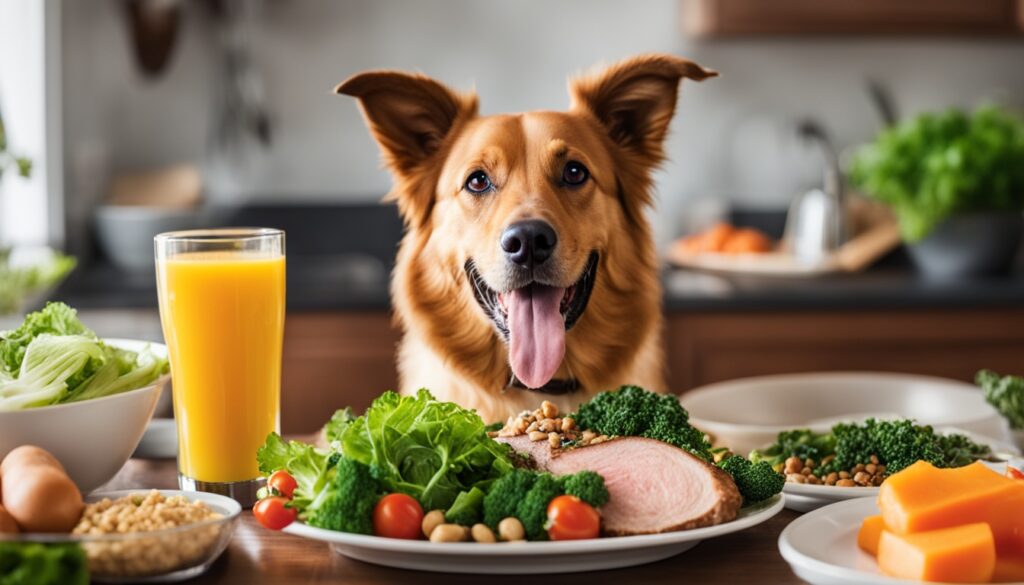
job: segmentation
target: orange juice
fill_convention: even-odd
[[[179,471],[183,476],[204,482],[240,482],[260,477],[255,453],[270,432],[279,430],[280,378],[282,342],[285,311],[285,258],[280,255],[241,251],[185,252],[157,261],[157,268],[162,324],[171,362],[174,407],[179,436]]]

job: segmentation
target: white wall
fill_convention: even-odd
[[[9,152],[32,159],[33,165],[31,178],[21,178],[15,168],[8,168],[0,182],[0,244],[60,244],[60,222],[50,223],[50,216],[59,216],[61,173],[60,151],[56,148],[59,137],[59,111],[55,106],[60,91],[52,84],[60,82],[52,67],[46,67],[59,40],[56,27],[59,5],[52,1],[34,0],[0,0],[0,111],[4,116]]]
[[[780,207],[819,176],[817,157],[792,138],[791,120],[809,114],[821,118],[843,147],[861,142],[877,131],[877,121],[862,85],[868,75],[889,83],[904,113],[953,105],[970,105],[989,97],[1024,103],[1024,43],[1006,40],[766,40],[691,42],[680,33],[678,0],[344,0],[268,0],[258,53],[275,119],[275,142],[263,165],[241,180],[251,197],[333,201],[375,199],[388,189],[389,178],[377,165],[377,152],[352,101],[329,93],[335,83],[360,69],[382,67],[421,70],[459,88],[477,87],[483,112],[565,107],[565,76],[594,64],[645,51],[670,51],[722,71],[724,77],[699,84],[685,83],[669,149],[672,160],[659,177],[661,211],[656,218],[661,241],[678,229],[692,200],[715,196],[753,206]],[[65,130],[70,214],[80,225],[100,193],[107,171],[203,159],[211,116],[213,61],[210,23],[201,3],[188,2],[183,41],[166,76],[149,82],[134,71],[118,0],[76,0],[64,2]]]

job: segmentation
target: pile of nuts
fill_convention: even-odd
[[[823,477],[814,473],[816,467],[826,465],[834,459],[834,454],[823,458],[820,464],[811,459],[802,460],[794,455],[785,460],[783,472],[787,482],[794,483],[843,487],[868,487],[881,485],[886,476],[886,466],[879,463],[877,456],[871,455],[869,464],[858,464],[853,468],[847,471],[831,472]]]
[[[90,570],[95,575],[103,575],[121,578],[157,575],[196,565],[204,560],[221,541],[225,525],[215,524],[184,531],[159,532],[149,537],[147,533],[186,526],[223,517],[200,501],[191,501],[183,496],[167,497],[155,490],[145,494],[134,494],[111,500],[106,498],[86,506],[81,519],[72,532],[77,535],[126,535],[130,533],[144,533],[138,537],[121,540],[85,540],[82,545],[86,553]]]
[[[609,437],[590,430],[582,430],[576,427],[575,420],[570,417],[560,417],[557,406],[549,401],[543,401],[540,408],[532,411],[524,411],[517,416],[510,416],[502,430],[492,433],[492,436],[511,437],[526,435],[533,441],[547,440],[552,449],[559,449],[568,444],[583,446],[600,443],[609,440]]]
[[[445,523],[444,510],[433,510],[424,516],[421,526],[423,533],[433,543],[454,542],[463,542],[470,539],[479,543],[495,543],[499,539],[506,542],[521,541],[525,540],[525,530],[520,520],[510,517],[503,519],[498,525],[498,536],[486,525],[481,523],[475,524],[471,528],[457,524]]]

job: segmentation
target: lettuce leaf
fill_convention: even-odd
[[[257,451],[257,461],[261,472],[267,476],[278,470],[286,470],[296,481],[297,486],[290,506],[303,511],[317,499],[322,499],[332,481],[339,454],[318,449],[312,445],[296,441],[285,441],[276,433],[271,433],[261,447]]]
[[[50,303],[43,310],[27,315],[21,326],[12,331],[0,333],[0,410],[14,410],[98,398],[146,386],[168,371],[168,361],[158,356],[147,347],[138,352],[108,346],[78,320],[75,310],[62,303]]]
[[[477,487],[485,491],[492,481],[512,470],[508,447],[487,437],[484,423],[475,411],[464,409],[454,403],[438,401],[424,388],[414,396],[402,396],[390,391],[377,398],[363,416],[350,420],[347,415],[336,415],[328,426],[327,436],[336,439],[344,456],[368,465],[387,491],[405,493],[418,499],[426,510],[449,508],[461,492]]]

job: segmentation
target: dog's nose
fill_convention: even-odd
[[[514,223],[507,227],[501,236],[500,244],[508,259],[519,265],[528,267],[541,264],[550,257],[557,243],[557,234],[550,224],[541,220],[526,220]]]

